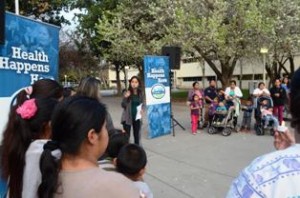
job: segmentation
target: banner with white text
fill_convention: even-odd
[[[169,64],[169,58],[165,56],[144,56],[144,71],[145,87],[146,103],[147,107],[148,129],[148,134],[149,138],[157,137],[171,133],[171,118],[170,99]]]
[[[21,89],[32,84],[39,79],[46,78],[57,79],[58,75],[59,39],[59,27],[30,19],[7,12],[5,14],[5,42],[2,46],[0,43],[0,82],[1,86],[0,93],[0,104],[1,108],[0,121],[0,133],[2,133],[3,128],[7,120],[7,114],[11,101],[18,92]]]

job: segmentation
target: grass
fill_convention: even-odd
[[[187,90],[179,90],[181,91],[171,92],[171,99],[177,101],[185,101],[187,100],[188,92]]]

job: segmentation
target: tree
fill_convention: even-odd
[[[74,35],[69,35],[71,39],[65,41],[61,44],[59,53],[60,58],[59,62],[60,70],[60,79],[63,79],[66,74],[70,80],[71,79],[76,82],[79,82],[83,77],[90,76],[100,76],[102,80],[105,78],[103,71],[106,65],[100,64],[100,61],[98,57],[94,56],[88,46],[84,41],[77,37],[75,37],[79,35],[72,34]]]
[[[180,0],[176,4],[176,23],[170,28],[169,41],[171,44],[180,42],[180,45],[186,50],[192,52],[196,52],[205,60],[215,73],[221,82],[223,87],[227,86],[232,77],[237,62],[241,57],[250,56],[256,52],[253,49],[257,48],[254,41],[259,39],[259,35],[266,30],[260,25],[262,16],[257,7],[257,2],[253,0],[237,0],[233,1],[227,0],[192,0],[188,1]]]
[[[124,65],[130,65],[137,68],[142,75],[143,56],[148,54],[151,55],[160,54],[161,48],[165,43],[163,39],[168,32],[168,25],[174,22],[175,14],[172,2],[161,0],[151,1],[153,0],[136,0],[132,1],[126,0],[122,0],[114,11],[105,11],[102,19],[99,21],[97,26],[98,38],[99,43],[105,43],[109,45],[109,47],[100,45],[100,50],[106,59],[116,64],[116,71],[117,79],[119,78],[118,73],[123,70]]]
[[[267,35],[264,36],[264,41],[263,45],[269,48],[269,52],[271,56],[269,64],[266,65],[266,69],[272,83],[275,78],[281,77],[282,74],[286,74],[291,77],[295,70],[294,57],[295,53],[299,52],[300,36],[300,1],[290,0],[285,1],[281,0],[282,1],[263,1],[260,5],[260,9],[263,16],[264,24],[268,24],[270,30]]]
[[[69,7],[72,0],[51,0],[47,1],[33,0],[27,1],[29,0],[21,0],[23,1],[19,1],[19,6],[20,14],[24,16],[30,16],[36,19],[39,19],[45,22],[60,26],[64,23],[65,24],[70,24],[70,22],[69,21],[65,19],[63,15],[61,15],[61,11],[63,11],[67,12]],[[14,12],[15,10],[15,1],[11,0],[12,1],[6,1],[6,7],[8,11]]]

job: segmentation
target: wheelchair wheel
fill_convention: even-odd
[[[212,127],[211,125],[208,129],[208,133],[211,134],[215,134],[216,132],[216,128]]]
[[[224,128],[222,131],[222,135],[225,136],[229,136],[231,133],[231,128]]]
[[[273,127],[271,130],[270,128],[270,135],[273,136],[274,136],[275,131],[274,131]]]
[[[255,129],[256,133],[256,135],[264,135],[264,131],[262,127],[256,125]]]

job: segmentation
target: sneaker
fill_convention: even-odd
[[[267,126],[263,126],[264,129],[267,129],[269,127]]]

